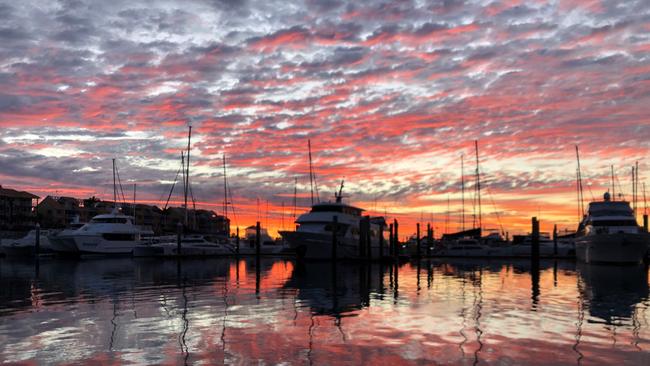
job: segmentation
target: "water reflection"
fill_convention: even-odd
[[[168,261],[123,258],[119,259],[73,260],[43,259],[39,262],[0,262],[0,359],[10,362],[71,363],[99,362],[166,364],[229,363],[355,364],[370,363],[532,364],[621,363],[647,364],[650,347],[648,268],[640,267],[587,266],[568,262],[542,261],[536,271],[528,261],[434,260],[399,264],[299,263],[283,260],[231,260],[227,259]]]

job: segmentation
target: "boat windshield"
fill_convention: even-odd
[[[601,220],[593,221],[590,223],[594,226],[602,227],[607,226],[619,226],[617,227],[626,226],[626,227],[633,226],[637,226],[637,224],[635,220],[631,219],[626,219],[622,220]]]
[[[114,223],[125,224],[127,223],[127,219],[125,218],[95,218],[91,220],[91,223]]]
[[[356,216],[360,216],[362,210],[357,208],[341,205],[336,205],[320,204],[312,207],[311,212],[338,212]]]

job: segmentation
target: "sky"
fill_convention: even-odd
[[[137,183],[137,201],[162,206],[178,169],[189,126],[193,126],[190,179],[197,207],[223,212],[223,153],[227,158],[228,177],[234,210],[233,226],[247,227],[257,220],[272,230],[292,228],[294,188],[298,188],[298,215],[311,205],[307,143],[310,139],[320,201],[330,200],[343,179],[346,200],[370,213],[399,219],[404,236],[415,231],[415,222],[431,222],[437,234],[462,228],[461,159],[465,176],[465,228],[471,228],[475,219],[475,139],[479,145],[482,227],[516,233],[529,232],[531,216],[540,217],[542,230],[575,229],[579,216],[576,194],[576,144],[580,149],[586,199],[599,198],[611,185],[610,167],[614,166],[616,192],[631,200],[631,168],[638,160],[641,179],[639,213],[644,209],[642,185],[650,175],[650,8],[645,0],[615,1],[590,0],[548,1],[340,1],[336,0],[276,1],[192,0],[180,1],[0,1],[0,185],[44,195],[96,196],[112,200],[112,158],[116,159],[127,197]],[[183,201],[178,188],[171,198],[176,205]]]

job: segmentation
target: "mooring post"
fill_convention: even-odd
[[[389,251],[388,255],[389,257],[393,256],[394,247],[393,240],[393,232],[394,228],[392,222],[389,226]]]
[[[648,232],[648,214],[644,214],[643,217],[643,225],[645,232]]]
[[[384,250],[384,222],[381,222],[379,226],[379,235],[378,239],[379,243],[379,250],[378,255],[380,262],[383,258]],[[383,284],[383,277],[382,279],[382,286]]]
[[[418,259],[421,257],[421,247],[420,228],[420,223],[416,223],[416,244],[417,246],[416,251],[416,255]]]
[[[539,230],[539,222],[536,217],[532,217],[532,226],[531,249],[531,260],[536,268],[539,264],[540,255],[539,240],[540,233]]]
[[[181,245],[183,229],[183,225],[179,222],[177,224],[177,256],[180,256],[181,254]]]
[[[397,260],[399,256],[399,249],[398,222],[395,218],[394,220],[394,256],[395,260]]]
[[[363,217],[362,217],[359,222],[359,228],[358,249],[358,254],[359,258],[363,258],[365,253],[364,250],[364,242],[366,237],[365,234],[365,222]]]
[[[554,253],[554,257],[558,255],[558,241],[557,234],[558,236],[557,229],[557,224],[554,225],[553,234]]]
[[[236,240],[235,238],[236,248],[235,246],[236,255],[239,256],[240,252],[240,238],[239,227],[237,227],[236,230]]]
[[[433,235],[430,223],[427,223],[427,247],[426,254],[428,258],[431,254],[431,248],[433,245],[433,238],[432,240]]]
[[[35,233],[35,244],[34,253],[36,257],[38,257],[40,253],[40,224],[38,223],[36,224]]]
[[[256,222],[256,230],[255,245],[255,249],[256,257],[260,258],[259,257],[261,253],[261,234],[260,221]]]
[[[372,240],[371,231],[370,216],[366,216],[365,219],[366,233],[365,231],[366,237],[366,256],[368,260],[372,260]]]
[[[337,258],[337,247],[338,243],[337,242],[338,222],[338,216],[334,215],[333,217],[332,232],[332,241],[331,260],[336,262]]]

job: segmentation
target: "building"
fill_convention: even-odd
[[[87,221],[87,216],[83,201],[70,197],[48,196],[40,202],[37,209],[39,220],[42,227],[49,228],[57,228],[64,227],[71,222],[78,220],[83,222]]]
[[[0,230],[15,231],[22,231],[27,230],[36,224],[36,208],[38,204],[39,196],[26,192],[5,188],[0,185]]]

